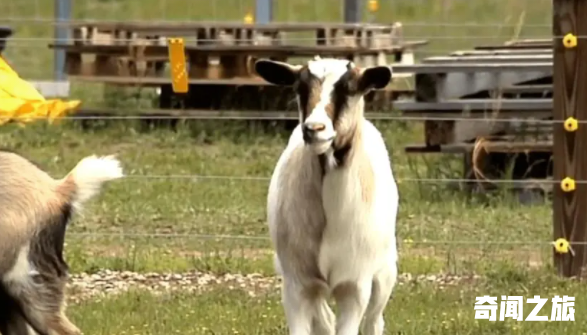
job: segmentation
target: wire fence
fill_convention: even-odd
[[[83,233],[74,232],[68,234],[69,236],[82,237],[96,237],[119,238],[178,238],[191,239],[214,240],[239,240],[262,241],[271,241],[268,236],[232,235],[196,234],[157,233],[134,233],[130,232],[114,233],[103,233],[99,232]],[[555,241],[495,241],[473,240],[468,241],[462,240],[420,240],[404,239],[397,241],[401,244],[407,245],[411,244],[416,245],[471,245],[475,246],[488,245],[505,245],[514,246],[518,245],[537,246],[552,246]],[[587,245],[587,242],[582,242],[572,242],[572,245]]]
[[[54,29],[59,25],[91,23],[98,21],[105,23],[123,22],[127,24],[142,23],[164,23],[174,25],[197,21],[209,23],[242,22],[246,15],[254,13],[254,0],[145,0],[141,1],[121,0],[73,0],[71,19],[57,20],[52,0],[21,0],[0,2],[0,21],[14,28],[15,34],[9,38],[3,55],[22,77],[28,79],[47,79],[53,76],[53,52],[47,45],[54,42]],[[401,21],[404,41],[428,40],[430,44],[415,51],[417,58],[447,54],[461,50],[468,50],[480,44],[499,44],[515,38],[537,39],[550,41],[564,37],[552,35],[551,0],[381,0],[379,12],[370,14],[363,8],[363,22],[390,24]],[[275,1],[274,22],[341,22],[343,15],[342,0],[309,1],[295,0]],[[183,239],[263,242],[267,245],[268,235],[246,234],[157,233],[132,229],[130,224],[119,232],[72,232],[67,235],[77,238],[150,239]],[[396,121],[456,121],[474,123],[495,123],[549,125],[560,125],[566,120],[556,120],[509,117],[491,112],[499,109],[499,103],[488,107],[488,113],[464,113],[460,116],[448,117],[396,115],[388,113],[377,116],[381,119]],[[460,234],[453,239],[422,239],[398,238],[402,246],[412,245],[464,247],[495,246],[552,248],[555,241],[540,239],[497,240],[496,235],[483,238],[466,239],[465,234]],[[147,183],[154,180],[180,184],[188,181],[269,182],[270,176],[203,174],[138,174],[130,173],[121,182],[133,181]],[[515,185],[542,184],[557,187],[563,180],[494,179],[486,180],[463,178],[428,178],[400,177],[396,182],[403,184],[489,183]],[[202,119],[196,115],[169,116],[159,115],[119,115],[107,116],[74,114],[61,118],[65,120],[129,120]],[[73,87],[73,97],[82,96],[85,105],[91,105],[94,101],[103,102],[104,96],[83,85]],[[292,34],[284,39],[290,43],[314,43],[317,37]],[[108,109],[127,113],[149,110],[132,104],[128,107]],[[199,39],[185,35],[186,44],[197,41],[216,42],[220,39]],[[240,119],[266,119],[272,116],[242,116]],[[110,41],[117,44],[132,41],[132,39],[115,38]],[[117,213],[112,213],[103,220],[116,221]],[[526,219],[525,226],[518,229],[530,229],[530,219]],[[574,180],[577,185],[587,184],[587,180]],[[572,246],[580,246],[586,243],[570,241]],[[463,229],[457,226],[450,226],[455,232]],[[85,40],[69,38],[68,43]],[[587,120],[578,120],[579,125],[587,124]],[[518,228],[507,227],[511,233]],[[39,119],[43,117],[32,116],[26,118]],[[230,119],[240,118],[231,114]],[[579,40],[587,36],[577,36]]]

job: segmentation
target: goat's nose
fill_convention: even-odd
[[[322,131],[323,130],[326,128],[325,124],[316,122],[305,122],[303,126],[305,132],[309,133]]]

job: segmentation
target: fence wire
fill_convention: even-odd
[[[196,22],[210,24],[241,23],[247,14],[254,14],[254,0],[167,0],[121,1],[73,0],[71,19],[56,20],[52,1],[40,0],[22,0],[17,1],[5,1],[0,4],[0,20],[13,27],[16,33],[9,38],[4,56],[24,78],[48,78],[53,71],[51,61],[54,53],[46,45],[54,42],[54,29],[59,25],[100,23],[151,24],[179,25]],[[381,0],[379,11],[369,16],[363,7],[363,22],[387,24],[402,23],[404,41],[428,40],[431,44],[415,50],[416,56],[445,55],[458,50],[471,50],[475,45],[519,39],[538,39],[548,41],[564,38],[552,35],[550,0],[488,0],[484,1],[462,0],[443,2],[444,6],[440,6],[436,0]],[[341,22],[343,17],[342,0],[312,1],[276,1],[275,22]],[[463,116],[447,117],[378,114],[381,119],[399,121],[448,121],[550,125],[559,125],[566,120],[507,118],[499,115],[499,101],[493,107],[488,107],[494,117],[479,113],[463,113]],[[84,233],[71,232],[67,235],[76,237],[147,238],[175,239],[186,238],[209,240],[241,240],[268,241],[268,236],[154,233],[102,233],[98,232]],[[144,182],[158,180],[167,182],[192,180],[269,182],[269,176],[246,176],[189,174],[183,175],[131,174],[122,179]],[[532,184],[561,184],[561,180],[520,180],[508,179],[488,180],[457,178],[397,178],[398,183],[431,184],[457,183]],[[468,245],[524,245],[551,247],[553,242],[549,241],[417,240],[401,239],[400,244],[443,245],[463,246]],[[155,115],[124,115],[106,116],[73,114],[59,119],[66,120],[129,120],[202,119],[194,115],[171,116]],[[289,42],[314,42],[317,38],[305,36],[289,36],[285,40]],[[214,42],[219,39],[197,39],[186,34],[184,40],[188,43],[197,41]],[[122,113],[149,111],[141,108],[117,109]],[[130,42],[134,39],[112,39],[113,43]],[[587,184],[587,180],[574,180],[577,185]],[[69,39],[68,43],[79,42],[85,39]],[[577,120],[582,127],[587,120]],[[27,119],[44,119],[33,115]],[[244,115],[241,119],[256,119]],[[571,245],[585,245],[581,241]],[[577,36],[579,40],[587,36]],[[240,119],[232,115],[230,119]],[[272,116],[257,118],[266,119]]]
[[[107,238],[121,238],[125,239],[140,238],[190,239],[213,240],[238,240],[261,241],[270,241],[270,236],[232,235],[198,234],[154,233],[134,233],[130,232],[112,233],[93,232],[83,233],[72,232],[67,235],[82,238],[100,237]],[[398,243],[404,245],[471,245],[520,246],[533,246],[546,247],[553,246],[554,241],[501,241],[479,240],[424,240],[398,239]],[[582,245],[587,245],[587,242],[576,241],[569,244],[577,246]]]
[[[527,118],[483,118],[478,116],[484,114],[481,112],[475,112],[469,117],[446,117],[424,116],[389,115],[382,113],[372,113],[378,120],[409,121],[452,121],[494,123],[530,124],[539,125],[545,125],[564,124],[566,120],[539,119]],[[191,120],[198,120],[204,117],[196,115],[69,115],[56,118],[54,120],[160,120],[174,120],[178,119]],[[265,111],[257,113],[267,113],[267,116],[249,116],[245,114],[249,111],[229,110],[225,110],[224,113],[228,112],[232,113],[227,118],[250,120],[261,119],[271,119],[275,118],[272,113],[295,115],[295,111],[290,112],[276,111]],[[13,120],[18,121],[19,119],[26,120],[47,120],[51,119],[50,117],[33,115],[29,116],[24,115],[19,117],[7,116],[0,116],[0,120]],[[138,110],[120,109],[119,112],[135,113],[143,111],[148,113],[151,109]],[[109,112],[114,112],[118,109],[92,109],[92,113]],[[586,124],[587,120],[576,120],[577,124]],[[218,117],[222,119],[222,112],[219,112]],[[244,113],[242,117],[233,114]],[[181,109],[175,109],[169,111],[181,111]],[[82,113],[85,110],[81,109]]]

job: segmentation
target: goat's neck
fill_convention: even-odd
[[[362,131],[363,133],[362,117],[360,117],[342,133],[339,133],[336,139],[335,139],[331,148],[328,152],[320,156],[320,159],[324,174],[328,173],[329,171],[347,166],[353,158],[362,148]]]

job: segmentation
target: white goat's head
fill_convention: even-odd
[[[311,147],[317,155],[324,154],[330,147],[342,145],[345,140],[351,138],[358,122],[363,116],[364,95],[374,89],[382,89],[390,82],[392,75],[391,67],[384,66],[378,66],[361,69],[356,67],[354,63],[347,60],[316,57],[304,65],[296,65],[265,59],[258,60],[255,64],[255,70],[264,80],[275,85],[284,86],[293,86],[297,94],[300,116],[305,143]]]

